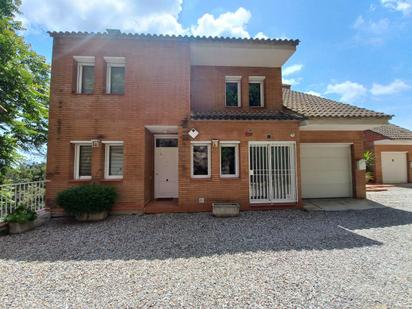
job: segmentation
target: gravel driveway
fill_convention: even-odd
[[[387,208],[341,212],[307,212],[299,210],[286,210],[259,212],[244,212],[239,218],[217,219],[207,214],[192,214],[125,216],[111,217],[102,223],[82,224],[63,219],[56,219],[33,231],[20,235],[0,237],[0,307],[81,307],[85,308],[118,307],[191,307],[195,308],[232,307],[274,308],[281,307],[368,308],[412,308],[412,188],[395,188],[388,192],[370,193],[369,198],[397,208]]]

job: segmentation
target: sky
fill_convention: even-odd
[[[292,89],[329,98],[394,115],[392,122],[412,130],[412,0],[274,0],[270,1],[250,0],[225,1],[209,0],[171,0],[167,1],[155,0],[23,0],[20,18],[26,29],[23,34],[34,50],[44,55],[50,63],[52,42],[46,31],[104,31],[108,28],[120,29],[124,32],[200,35],[254,38],[280,38],[297,39],[301,41],[296,52],[283,67],[283,76],[284,82],[292,85]]]

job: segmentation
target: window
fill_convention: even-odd
[[[106,94],[124,94],[125,90],[125,57],[104,57],[107,66],[106,79]]]
[[[123,151],[123,142],[102,142],[105,143],[105,179],[118,179],[123,177],[123,160],[124,156]]]
[[[91,143],[87,142],[77,143],[75,144],[74,167],[74,178],[77,179],[90,179],[91,177],[91,168],[92,152],[92,148]]]
[[[77,74],[76,89],[76,93],[81,94],[89,94],[93,93],[94,89],[95,79],[95,57],[91,56],[75,56],[74,58],[76,62],[77,66]]]
[[[221,177],[239,177],[239,161],[238,146],[239,142],[230,142],[220,141],[220,171]]]
[[[176,138],[156,138],[156,147],[178,147],[178,139]]]
[[[252,107],[263,107],[264,105],[264,81],[265,77],[263,76],[249,76],[249,106]]]
[[[191,176],[194,178],[209,178],[211,173],[210,174],[211,166],[210,168],[211,163],[211,159],[210,142],[193,142],[192,147]]]
[[[225,79],[226,82],[225,87],[225,106],[230,107],[240,107],[241,105],[241,76],[226,76]]]

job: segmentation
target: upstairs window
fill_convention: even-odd
[[[92,150],[92,146],[90,142],[75,142],[74,169],[74,179],[91,179],[91,170]]]
[[[263,76],[249,76],[249,106],[252,107],[263,107],[264,105],[264,81],[265,77]]]
[[[76,61],[77,67],[76,89],[76,93],[81,94],[89,94],[93,93],[94,89],[95,79],[95,57],[91,56],[74,56],[74,60]]]
[[[106,75],[106,94],[124,94],[125,90],[125,57],[104,57],[106,64],[107,68]]]
[[[225,106],[228,107],[240,107],[241,105],[241,76],[226,76],[225,79],[226,84],[225,85]]]
[[[119,179],[123,177],[123,160],[124,156],[123,151],[123,142],[105,142],[105,179]]]

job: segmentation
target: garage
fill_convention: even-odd
[[[344,144],[306,143],[302,143],[300,146],[302,189],[302,198],[323,198],[352,197],[353,193],[352,182],[351,151],[351,144]]]
[[[382,152],[381,154],[382,174],[382,178],[384,183],[407,183],[407,152]]]

